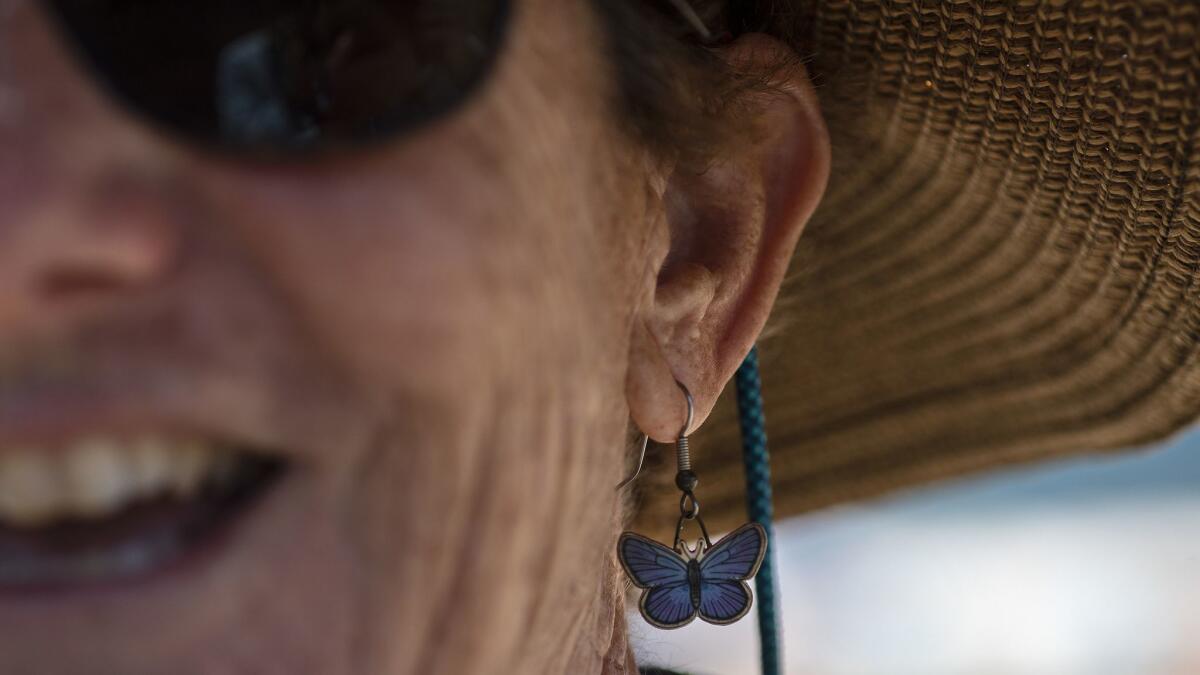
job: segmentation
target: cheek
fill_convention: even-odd
[[[529,569],[544,569],[547,544],[585,551],[577,539],[606,529],[615,508],[589,495],[591,487],[570,488],[598,474],[588,463],[609,459],[585,443],[596,443],[596,434],[575,421],[602,416],[606,429],[619,434],[623,426],[603,409],[621,395],[623,376],[617,360],[625,324],[605,318],[619,313],[608,244],[613,218],[595,207],[606,202],[592,164],[576,161],[577,146],[567,136],[529,140],[514,133],[479,134],[471,125],[415,140],[366,165],[307,172],[258,172],[211,180],[215,202],[289,307],[375,406],[365,424],[373,426],[378,443],[367,453],[338,456],[333,477],[338,512],[349,518],[352,541],[373,588],[358,611],[393,633],[378,650],[407,655],[420,654],[443,607],[470,606],[452,619],[465,632],[445,640],[467,644],[486,636],[497,644],[515,643],[520,637],[496,629],[496,617],[520,615],[543,590],[528,586]],[[556,577],[563,585],[594,577],[574,572]],[[552,528],[563,522],[574,528],[561,539]],[[589,499],[587,514],[569,499]],[[589,560],[604,560],[604,550],[594,550]],[[619,441],[599,445],[619,453]],[[463,532],[470,532],[472,545],[464,548]],[[607,486],[617,478],[593,479]]]
[[[377,633],[363,639],[368,658],[390,662],[369,672],[483,672],[513,657],[532,634],[565,643],[580,617],[547,610],[527,621],[537,607],[556,607],[547,598],[593,598],[604,575],[619,512],[612,487],[619,479],[626,418],[622,405],[631,289],[638,279],[627,270],[635,220],[621,210],[642,190],[623,187],[630,175],[619,170],[619,138],[600,115],[599,88],[570,77],[558,84],[542,70],[565,65],[519,53],[492,91],[452,120],[365,158],[307,169],[201,167],[199,180],[215,211],[296,317],[375,406],[364,419],[377,441],[363,452],[330,453],[332,506],[363,573],[343,585],[368,585],[356,610]],[[559,73],[596,72],[581,65]],[[559,45],[553,54],[578,52]]]
[[[463,381],[461,377],[517,365],[522,352],[545,354],[545,347],[583,335],[588,309],[608,300],[599,293],[602,260],[596,257],[598,230],[592,213],[575,205],[585,202],[590,180],[552,157],[508,152],[502,166],[492,162],[478,140],[458,143],[434,138],[409,145],[391,157],[363,168],[333,170],[324,174],[259,174],[223,192],[228,212],[239,224],[237,230],[295,307],[346,364],[369,380],[418,381],[424,386]],[[539,185],[541,194],[531,194],[530,185]]]

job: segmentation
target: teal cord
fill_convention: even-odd
[[[781,650],[779,640],[779,609],[777,605],[774,558],[773,508],[769,461],[757,350],[756,346],[749,353],[735,375],[740,424],[742,432],[748,514],[751,520],[762,525],[768,536],[767,551],[755,580],[760,636],[762,675],[777,675],[781,673]]]

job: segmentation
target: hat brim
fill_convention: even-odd
[[[777,511],[782,517],[915,485],[1026,461],[1139,446],[1158,441],[1194,421],[1200,410],[1200,11],[1193,3],[1150,1],[1131,9],[1109,2],[1062,6],[973,3],[888,3],[840,0],[799,4],[813,74],[834,145],[834,171],[825,200],[802,238],[770,337],[762,343],[762,375]],[[731,391],[692,442],[706,519],[714,529],[728,529],[744,519],[740,441]],[[660,532],[673,524],[671,472],[664,461],[648,464],[637,519],[647,531]]]

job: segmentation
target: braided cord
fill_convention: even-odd
[[[760,635],[762,675],[779,675],[781,671],[781,651],[779,641],[779,616],[774,575],[774,550],[773,511],[769,461],[757,350],[756,346],[749,353],[736,373],[736,387],[743,446],[748,514],[752,520],[763,526],[768,536],[767,551],[755,580]]]

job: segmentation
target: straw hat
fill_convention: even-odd
[[[1200,6],[1184,0],[1005,1],[961,0],[791,0],[799,16],[776,22],[797,28],[834,142],[834,173],[824,203],[804,233],[770,338],[762,342],[762,370],[777,512],[780,517],[900,488],[1013,463],[1142,445],[1162,439],[1197,418],[1200,400]],[[700,497],[709,526],[724,530],[745,519],[739,435],[731,390],[708,423],[692,436]],[[674,524],[673,454],[660,448],[639,481],[638,527],[660,535]]]

